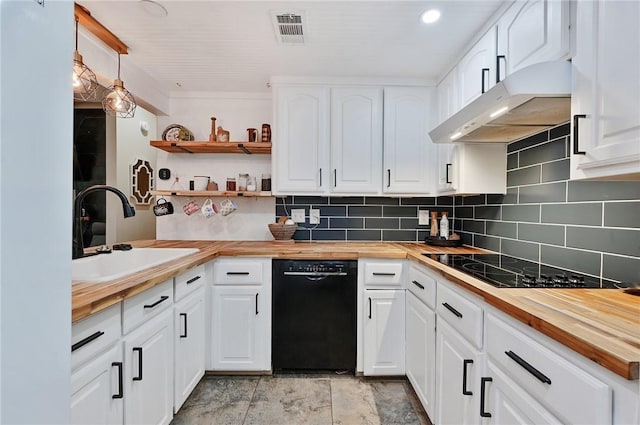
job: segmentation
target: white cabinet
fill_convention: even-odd
[[[304,193],[312,194],[327,191],[330,183],[329,156],[329,88],[308,86],[287,86],[275,88],[275,125],[273,131],[273,139],[272,160],[273,194]]]
[[[422,194],[433,193],[433,159],[436,148],[429,138],[428,133],[434,123],[433,117],[434,113],[433,108],[434,90],[430,88],[410,87],[389,87],[384,89],[384,146],[383,150],[384,180],[384,193],[407,194],[417,193]]]
[[[497,77],[498,81],[517,70],[541,62],[563,59],[569,55],[570,45],[569,10],[570,2],[553,0],[526,0],[516,2],[504,13],[497,23],[498,39],[498,66]]]
[[[173,309],[168,309],[147,321],[124,337],[124,362],[125,424],[169,424],[173,416]]]
[[[460,61],[457,66],[460,101],[460,106],[465,106],[487,91],[495,84],[496,60],[496,28],[492,27],[470,50]]]
[[[211,307],[211,350],[210,369],[230,371],[271,371],[271,260],[262,258],[224,258],[217,260],[214,266],[214,277]]]
[[[447,144],[439,145],[437,170],[438,178],[438,194],[442,195],[449,194],[506,193],[507,144],[501,143],[480,143],[476,144],[466,143],[458,143],[454,145]]]
[[[174,372],[174,412],[177,412],[204,374],[205,360],[205,323],[204,286],[188,297],[176,303],[174,309],[174,355],[175,359]]]
[[[405,290],[392,290],[366,289],[365,293],[364,324],[364,374],[368,376],[375,375],[405,375]]]
[[[635,1],[594,1],[590,2],[577,2],[576,45],[573,60],[573,90],[571,102],[573,118],[572,135],[571,178],[575,179],[625,176],[631,179],[640,179],[640,86],[637,79],[640,74],[640,3]]]
[[[379,194],[381,186],[382,150],[383,89],[378,87],[344,87],[331,89],[331,164],[332,176],[331,192],[339,193]]]
[[[460,100],[459,92],[458,73],[457,68],[455,68],[447,74],[438,85],[437,90],[438,118],[438,123],[440,124],[459,110]]]

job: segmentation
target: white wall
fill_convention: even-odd
[[[193,132],[197,141],[208,141],[212,115],[217,118],[216,124],[230,130],[231,141],[247,141],[247,128],[260,128],[263,123],[272,124],[272,102],[270,94],[260,93],[192,93],[186,94],[172,93],[170,116],[158,117],[158,137],[161,138],[162,133],[169,124],[181,124]],[[182,206],[191,199],[183,197],[172,197],[171,200],[176,210],[173,215],[156,218],[156,235],[158,239],[244,240],[272,240],[266,224],[274,222],[275,212],[275,198],[233,198],[239,205],[238,211],[226,217],[219,216],[208,218],[198,215],[188,216],[182,212]],[[170,168],[172,175],[168,181],[157,180],[157,189],[168,189],[172,186],[175,176],[179,176],[183,189],[188,189],[190,180],[196,175],[207,175],[219,184],[220,189],[224,189],[227,177],[238,177],[238,173],[247,173],[260,179],[261,174],[271,172],[271,155],[219,154],[178,154],[158,151],[157,168]],[[201,204],[206,199],[200,198],[192,198]],[[222,199],[217,197],[214,202],[219,203]]]
[[[1,381],[0,404],[0,424],[69,424],[70,412],[71,271],[72,161],[73,107],[71,81],[71,70],[73,47],[73,2],[45,1],[44,7],[33,1],[4,1],[0,2],[1,75],[0,88],[0,206],[0,367]]]

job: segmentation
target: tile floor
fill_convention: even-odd
[[[309,374],[280,374],[272,376],[205,376],[174,418],[172,425],[211,425],[215,424],[236,425],[347,425],[372,424],[425,425],[430,423],[407,379],[379,379],[355,377],[351,375]]]

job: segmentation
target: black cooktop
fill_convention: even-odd
[[[496,287],[515,288],[616,288],[616,282],[559,268],[549,266],[517,258],[499,254],[423,254],[438,261],[470,275]]]

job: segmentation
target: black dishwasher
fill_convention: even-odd
[[[356,357],[357,261],[341,261],[273,260],[272,301],[272,363],[274,371],[291,370],[326,370],[355,371]]]

